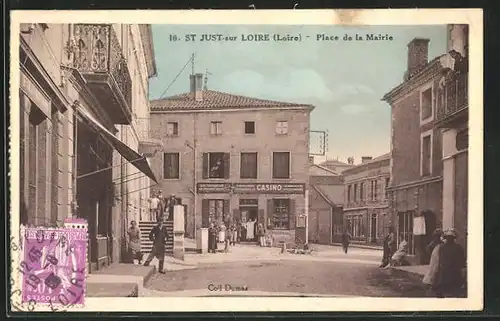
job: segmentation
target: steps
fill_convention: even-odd
[[[141,232],[141,247],[143,253],[150,253],[152,249],[153,243],[149,239],[149,234],[152,229],[157,223],[153,221],[139,221],[139,228]],[[173,221],[166,221],[164,224],[167,229],[168,233],[166,245],[166,255],[173,255],[173,244],[174,240],[173,231]]]

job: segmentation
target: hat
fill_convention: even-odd
[[[443,231],[443,235],[446,236],[451,236],[456,238],[457,236],[457,231],[453,228],[448,228]]]

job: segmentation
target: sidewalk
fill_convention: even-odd
[[[412,266],[408,266],[392,267],[388,269],[387,270],[389,274],[394,276],[405,277],[418,282],[422,282],[424,276],[428,269],[428,265],[414,265]]]
[[[145,267],[141,265],[127,264],[115,264],[90,274],[86,280],[86,297],[135,297],[139,296],[146,283],[154,273],[155,269],[153,266]]]

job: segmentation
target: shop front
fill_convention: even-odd
[[[246,231],[244,241],[256,241],[256,230],[261,223],[266,232],[278,242],[295,242],[296,236],[296,230],[301,229],[296,227],[296,217],[305,213],[305,184],[295,183],[197,183],[197,193],[201,199],[201,220],[203,229],[213,223],[217,225],[231,223],[239,223],[243,225]]]

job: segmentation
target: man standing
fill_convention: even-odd
[[[351,238],[351,234],[349,233],[347,229],[345,229],[343,234],[342,235],[342,243],[343,251],[344,251],[346,255],[348,252],[349,243]]]
[[[160,200],[157,196],[157,195],[153,193],[152,197],[149,199],[150,207],[150,221],[157,220],[157,213],[159,209]],[[160,191],[159,193],[161,193]]]
[[[165,250],[166,247],[165,244],[167,240],[168,233],[166,228],[163,224],[163,222],[161,219],[156,226],[152,229],[149,235],[149,238],[153,243],[152,251],[148,256],[143,266],[148,266],[154,257],[157,257],[159,261],[158,269],[159,273],[165,274],[164,268]]]

